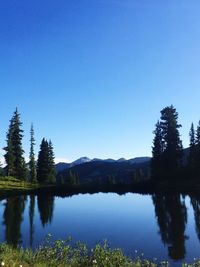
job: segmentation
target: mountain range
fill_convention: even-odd
[[[145,163],[149,162],[151,158],[149,157],[138,157],[126,160],[125,158],[121,158],[117,160],[111,159],[112,158],[105,159],[101,159],[97,158],[91,159],[87,157],[82,157],[70,163],[61,162],[57,163],[55,167],[57,173],[61,172],[65,170],[76,166],[79,165],[92,162],[112,163],[121,163],[138,164]]]
[[[56,165],[57,177],[57,183],[74,184],[93,184],[97,185],[108,184],[128,184],[139,181],[145,180],[150,178],[150,157],[140,157],[127,160],[123,158],[117,160],[111,159],[90,159],[86,157],[83,157],[71,163],[59,163]]]
[[[151,157],[138,157],[126,160],[125,158],[121,158],[117,160],[111,159],[99,159],[97,158],[91,159],[87,157],[82,157],[70,163],[59,162],[56,166],[57,177],[57,182],[62,183],[74,183],[74,182],[82,184],[97,184],[99,183],[104,184],[111,183],[124,184],[128,184],[139,181],[150,179],[151,175],[151,170],[150,165]],[[183,150],[183,165],[187,164],[189,151],[189,147]]]

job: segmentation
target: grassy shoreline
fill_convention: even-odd
[[[182,181],[174,183],[160,183],[158,184],[152,181],[151,180],[130,185],[126,184],[112,185],[101,185],[89,184],[77,185],[55,184],[45,184],[33,183],[19,180],[13,177],[0,177],[0,197],[21,194],[36,194],[45,192],[46,193],[58,195],[65,196],[82,193],[112,192],[122,194],[130,192],[135,193],[153,194],[162,192],[163,193],[200,193],[200,184],[189,181]]]
[[[65,267],[169,267],[173,267],[173,264],[171,264],[166,261],[159,262],[155,261],[151,261],[139,256],[133,259],[131,259],[124,255],[121,249],[110,249],[106,242],[103,244],[98,244],[92,249],[88,249],[86,245],[79,242],[75,245],[71,247],[69,240],[66,241],[58,240],[57,241],[47,242],[35,250],[29,249],[18,248],[14,248],[6,244],[0,244],[0,266],[10,267],[17,266],[22,267],[26,266],[29,267]],[[180,267],[200,267],[200,259],[192,264],[180,263]]]

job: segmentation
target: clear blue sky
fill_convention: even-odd
[[[188,146],[188,133],[192,120],[196,125],[200,117],[200,1],[170,0],[166,1],[156,0],[56,0],[0,0],[0,96],[1,100],[0,109],[0,144],[2,148],[5,144],[5,138],[10,118],[17,105],[19,109],[25,132],[24,145],[27,155],[29,150],[29,132],[31,121],[34,125],[37,143],[36,152],[42,137],[51,138],[55,148],[56,157],[66,159],[70,161],[82,156],[106,158],[132,157],[150,155],[153,135],[154,126],[160,115],[160,110],[167,105],[173,104],[179,113],[179,120],[182,125],[181,133],[184,146]]]

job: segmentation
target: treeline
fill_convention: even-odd
[[[10,176],[15,177],[20,180],[27,181],[35,183],[37,182],[44,183],[55,183],[55,168],[53,146],[51,141],[52,140],[48,141],[43,137],[40,147],[40,149],[37,160],[36,159],[34,150],[35,144],[34,130],[33,125],[31,125],[30,136],[30,145],[29,162],[27,163],[25,162],[24,153],[22,142],[23,136],[22,123],[20,119],[20,115],[17,109],[16,109],[10,121],[10,122],[6,137],[6,147],[3,148],[5,152],[5,161],[6,165],[3,169],[2,175]]]
[[[190,180],[198,179],[200,175],[200,121],[199,123],[195,132],[193,122],[189,133],[190,139],[190,144],[188,153],[183,149],[182,140],[181,141],[179,130],[182,126],[178,122],[178,114],[176,110],[173,105],[161,109],[161,115],[160,119],[156,124],[153,143],[152,151],[151,170],[152,178],[159,182],[160,181],[167,181],[172,182],[180,178],[189,177],[190,175]]]

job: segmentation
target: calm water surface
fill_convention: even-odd
[[[82,194],[64,198],[47,195],[31,196],[18,196],[0,200],[0,216],[1,220],[0,237],[0,242],[5,241],[14,245],[21,245],[25,247],[36,247],[41,244],[47,234],[51,233],[54,239],[65,239],[69,236],[72,236],[74,241],[80,240],[86,243],[90,246],[107,239],[111,247],[120,247],[129,256],[134,257],[138,254],[144,253],[144,256],[150,259],[156,258],[159,260],[170,260],[178,264],[185,260],[189,262],[195,258],[200,257],[200,197],[196,196],[183,196],[179,194],[169,195],[144,195],[129,193],[125,195],[120,195],[113,193],[100,193],[96,194]],[[136,255],[135,250],[138,251]]]

